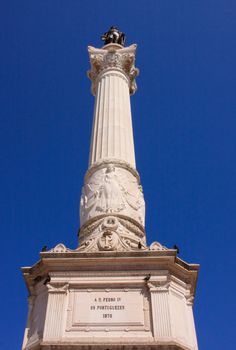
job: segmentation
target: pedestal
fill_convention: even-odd
[[[23,350],[41,349],[80,350],[115,350],[174,349],[197,350],[197,345],[192,310],[192,304],[194,296],[197,275],[198,265],[190,265],[177,258],[175,250],[152,250],[136,252],[112,252],[84,253],[67,249],[64,245],[60,244],[50,251],[41,253],[41,259],[35,266],[23,268],[25,279],[31,295],[30,301],[31,305],[28,322],[28,326],[24,341]]]

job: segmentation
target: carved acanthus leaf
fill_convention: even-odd
[[[88,73],[88,77],[92,80],[92,92],[95,96],[96,92],[96,79],[99,74],[103,71],[110,69],[115,69],[120,71],[125,74],[129,81],[130,89],[130,93],[133,94],[137,88],[135,78],[138,75],[139,71],[134,65],[135,59],[135,54],[137,45],[134,44],[126,48],[114,47],[113,45],[109,46],[105,49],[98,49],[91,46],[88,47],[89,56],[90,56],[91,69]]]

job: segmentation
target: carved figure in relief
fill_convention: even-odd
[[[122,187],[119,182],[115,173],[115,167],[113,166],[108,166],[105,172],[105,177],[104,175],[103,183],[100,187],[95,193],[95,198],[98,197],[97,206],[97,210],[111,213],[115,211],[119,211],[121,210],[125,207],[125,203],[122,192]]]
[[[105,45],[111,43],[116,43],[121,45],[124,46],[125,38],[125,34],[119,31],[115,26],[111,26],[108,32],[104,33],[101,37],[102,40],[104,41]]]
[[[131,214],[131,210],[135,213],[133,217],[138,219],[141,224],[144,224],[145,208],[142,187],[138,184],[136,179],[132,179],[127,173],[118,168],[118,169],[112,164],[108,164],[106,168],[94,174],[85,185],[81,197],[81,221],[89,219],[101,213],[118,213],[122,212]]]

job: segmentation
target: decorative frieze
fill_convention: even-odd
[[[83,187],[80,206],[80,218],[81,226],[86,222],[92,218],[104,214],[121,214],[134,219],[144,227],[145,213],[145,205],[142,188],[132,173],[122,168],[117,167],[112,163],[109,164],[93,173],[86,181]]]

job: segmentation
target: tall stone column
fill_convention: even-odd
[[[80,219],[81,227],[79,235],[79,250],[91,251],[104,250],[114,250],[123,251],[141,249],[146,249],[144,226],[145,214],[145,205],[139,176],[136,170],[130,101],[130,95],[136,91],[136,85],[135,78],[138,73],[138,69],[134,65],[135,60],[136,44],[125,48],[121,45],[111,43],[100,49],[88,47],[91,69],[88,73],[92,83],[92,92],[95,97],[95,103],[90,153],[89,168],[87,172],[81,198],[80,211]]]
[[[119,48],[119,54],[106,50],[102,50],[103,54],[98,50],[89,47],[90,58],[92,66],[92,70],[88,73],[92,81],[92,92],[96,97],[95,103],[93,131],[91,141],[90,162],[90,166],[95,163],[107,159],[112,159],[124,161],[131,165],[135,168],[135,159],[133,137],[130,102],[129,92],[134,93],[136,89],[133,76],[137,74],[137,69],[133,68],[133,63],[136,46],[134,45],[129,48],[124,49],[120,49],[119,45],[109,44],[108,50]],[[131,65],[125,69],[125,64],[129,63]],[[101,66],[98,68],[98,63]]]
[[[77,249],[73,250],[60,243],[50,250],[43,249],[40,254],[40,259],[35,265],[21,268],[30,294],[29,305],[29,313],[22,350],[102,350],[106,349],[119,350],[153,350],[198,350],[192,308],[199,265],[189,264],[178,257],[176,249],[169,249],[156,242],[147,247],[144,227],[145,217],[145,205],[139,176],[136,168],[130,102],[130,97],[136,90],[135,78],[138,72],[134,65],[136,46],[123,47],[125,36],[115,27],[111,27],[109,31],[103,35],[106,45],[101,49],[89,47],[91,69],[88,74],[91,81],[95,101],[89,165],[81,195],[79,245]]]

